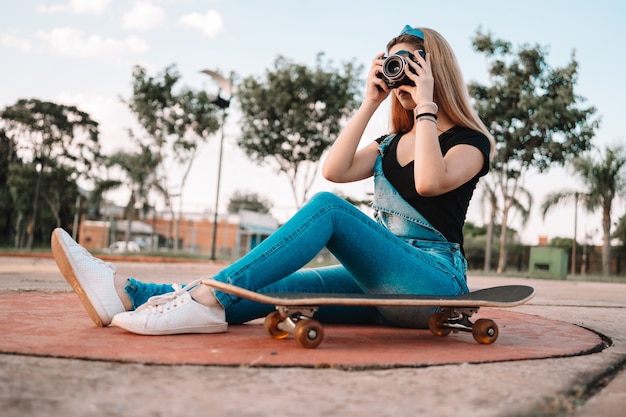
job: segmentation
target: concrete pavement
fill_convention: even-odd
[[[0,354],[0,408],[3,416],[45,416],[122,415],[145,416],[175,415],[194,416],[403,416],[547,416],[566,415],[579,417],[622,416],[626,405],[626,284],[538,280],[515,278],[469,276],[470,288],[519,283],[536,287],[537,295],[529,304],[514,308],[516,312],[582,326],[603,336],[606,347],[599,352],[580,356],[498,362],[465,363],[448,365],[350,371],[335,369],[314,369],[294,367],[262,368],[242,366],[154,365],[9,354]],[[69,287],[50,258],[25,258],[0,256],[0,293],[9,294],[26,291],[47,292],[70,292]],[[197,263],[168,264],[140,262],[119,262],[118,273],[156,282],[187,282],[215,271],[220,265]]]

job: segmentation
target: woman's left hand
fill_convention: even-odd
[[[416,105],[416,106],[423,102],[433,101],[434,80],[430,63],[430,54],[426,53],[426,57],[422,58],[417,49],[414,53],[417,63],[410,59],[407,59],[408,64],[414,70],[410,72],[409,68],[405,68],[405,75],[415,83],[415,86],[406,85],[398,87],[399,90],[405,91],[411,94],[412,98]]]

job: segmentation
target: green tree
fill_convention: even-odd
[[[34,163],[25,164],[19,163],[12,163],[9,167],[9,175],[7,181],[7,187],[11,197],[11,201],[15,212],[13,236],[15,248],[20,248],[25,246],[25,242],[28,236],[27,231],[27,222],[33,208],[33,190],[35,190],[37,179],[37,172]]]
[[[12,197],[8,187],[9,171],[10,165],[19,161],[16,153],[14,141],[8,137],[3,129],[0,129],[0,236],[10,236],[11,232],[11,228],[14,211]]]
[[[183,204],[183,192],[187,178],[201,143],[205,142],[219,127],[218,113],[219,105],[203,91],[196,91],[186,87],[176,88],[181,76],[172,65],[155,76],[149,76],[145,68],[138,66],[133,70],[133,94],[126,103],[155,144],[159,165],[159,180],[164,193],[165,202],[174,221],[174,251],[178,250],[179,223]],[[173,199],[178,197],[178,215],[175,211]]]
[[[484,198],[481,200],[483,204],[489,206],[488,224],[486,229],[484,251],[484,256],[483,271],[488,272],[491,268],[491,262],[493,251],[493,240],[495,223],[497,219],[499,205],[498,204],[498,195],[496,185],[489,181],[490,178],[498,178],[495,176],[485,178],[480,182],[480,186],[483,191]]]
[[[53,164],[46,173],[42,176],[41,195],[42,200],[48,208],[51,215],[54,219],[55,223],[55,227],[62,227],[64,223],[64,214],[75,201],[78,194],[78,187],[76,183],[77,172],[73,169],[57,164]]]
[[[533,202],[533,197],[531,192],[520,184],[516,184],[516,189],[511,194],[508,202],[500,202],[501,196],[507,194],[507,183],[501,175],[491,175],[481,181],[481,187],[484,193],[483,204],[489,205],[489,211],[487,228],[485,240],[485,253],[483,269],[487,273],[491,268],[491,262],[493,251],[493,239],[497,217],[503,211],[507,211],[503,217],[510,219],[510,214],[513,209],[515,214],[519,214],[522,226],[526,224],[530,216],[531,209]],[[499,227],[500,232],[498,272],[503,272],[508,258],[508,243],[502,249],[502,238],[506,239],[505,242],[508,242],[507,234],[509,230],[504,231]],[[505,209],[501,211],[501,207],[505,207]]]
[[[468,269],[474,269],[483,268],[484,266],[486,254],[485,249],[487,247],[486,242],[486,238],[487,226],[478,226],[474,223],[470,221],[466,221],[463,227],[464,244],[463,244],[465,256],[468,263]]]
[[[497,148],[490,175],[497,177],[501,221],[503,226],[500,237],[500,254],[497,272],[505,271],[507,258],[506,245],[507,225],[519,194],[524,189],[523,178],[531,168],[545,173],[550,167],[561,165],[591,147],[591,140],[598,125],[592,118],[596,111],[594,107],[582,107],[584,100],[573,91],[577,81],[578,65],[573,54],[570,62],[562,68],[551,68],[546,61],[546,52],[539,46],[522,45],[516,52],[509,42],[492,38],[492,34],[485,34],[478,30],[473,40],[473,46],[476,51],[485,55],[488,61],[491,85],[487,86],[474,82],[468,88],[475,99],[479,113],[496,138]]]
[[[272,207],[272,203],[267,199],[263,198],[256,193],[243,192],[239,191],[235,191],[231,197],[228,206],[228,213],[236,213],[242,210],[246,210],[265,214],[269,213]]]
[[[616,225],[616,227],[612,235],[612,238],[617,239],[620,241],[623,248],[626,249],[626,214],[624,214],[618,221]]]
[[[623,254],[626,254],[626,213],[618,220],[614,231],[612,237],[619,240],[621,244],[618,253],[617,275],[620,275],[624,266],[621,263],[621,259],[623,259]]]
[[[360,85],[358,77],[363,68],[346,62],[340,70],[328,63],[324,67],[323,54],[318,54],[316,67],[311,69],[304,65],[296,64],[280,56],[275,60],[274,67],[261,78],[248,77],[242,81],[236,94],[243,113],[242,133],[238,144],[254,162],[261,164],[272,161],[280,172],[288,177],[297,208],[307,201],[309,191],[317,175],[321,156],[334,141],[340,132],[341,122],[353,112],[357,105]]]
[[[39,225],[36,221],[39,209],[39,193],[42,177],[49,171],[49,167],[65,167],[78,173],[78,177],[91,178],[91,167],[100,159],[100,148],[98,140],[98,124],[86,113],[73,106],[63,105],[36,99],[20,99],[15,104],[8,106],[0,112],[2,126],[7,136],[14,142],[17,155],[27,164],[37,168],[37,181],[34,188],[26,188],[17,192],[32,196],[32,189],[36,190],[32,200],[33,208],[30,213],[31,219],[28,223],[20,221],[15,223],[20,227],[27,227],[28,240],[26,245],[28,249],[32,248],[34,234]],[[23,219],[25,211],[18,213],[18,219]],[[23,184],[19,181],[13,181],[13,187]],[[23,233],[17,230],[17,236]]]
[[[52,228],[62,226],[73,212],[73,207],[78,191],[75,179],[76,175],[73,169],[62,166],[58,166],[52,160],[46,170],[37,171],[35,164],[12,163],[9,167],[9,174],[6,186],[9,194],[9,198],[15,211],[13,236],[15,248],[25,247],[34,223],[28,220],[33,208],[34,190],[39,182],[40,190],[38,197],[41,202],[39,211],[40,225],[37,230],[33,232],[42,238],[48,238]]]
[[[103,205],[105,202],[105,194],[109,191],[121,187],[122,181],[118,179],[102,178],[97,178],[91,191],[86,192],[86,217],[91,220],[100,220],[103,216],[102,211]],[[105,158],[105,165],[106,163],[106,157]]]
[[[125,239],[128,243],[132,237],[132,223],[134,220],[136,207],[143,207],[147,204],[150,191],[155,189],[161,192],[163,191],[161,187],[157,176],[156,169],[159,164],[158,158],[149,145],[138,143],[139,148],[137,152],[131,152],[119,151],[107,158],[106,163],[107,167],[117,167],[121,169],[122,177],[119,181],[109,181],[100,183],[99,192],[123,185],[127,186],[130,190],[129,200],[126,207],[127,229]]]
[[[600,209],[602,213],[603,244],[602,253],[602,268],[604,277],[610,274],[610,260],[611,248],[610,244],[611,234],[611,223],[613,203],[617,196],[625,193],[626,181],[626,153],[623,146],[606,147],[604,154],[597,158],[590,156],[580,157],[572,161],[572,169],[574,174],[583,182],[584,191],[566,189],[547,195],[542,205],[544,217],[551,208],[563,203],[581,201],[585,209],[590,212]]]
[[[560,248],[564,249],[566,253],[570,254],[570,256],[574,255],[575,246],[580,247],[572,238],[560,237],[555,237],[550,239],[549,246],[552,247]],[[575,252],[580,252],[577,248]]]

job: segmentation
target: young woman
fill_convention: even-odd
[[[493,139],[470,105],[470,98],[455,56],[446,40],[434,30],[407,26],[386,46],[391,62],[382,53],[373,60],[368,76],[364,101],[331,148],[323,168],[323,176],[333,182],[352,182],[375,176],[374,219],[330,193],[318,193],[285,224],[249,253],[212,278],[259,292],[369,293],[398,293],[440,295],[453,295],[467,292],[462,230],[468,206],[479,177],[488,173],[490,155],[494,147]],[[198,280],[185,286],[151,284],[116,276],[113,267],[92,256],[59,228],[52,234],[52,251],[58,267],[79,296],[93,321],[100,326],[114,325],[135,333],[153,335],[226,332],[228,323],[239,324],[265,315],[274,310],[273,306],[250,302],[209,288]],[[372,323],[424,328],[432,310],[420,308],[380,308],[324,307],[315,317],[325,322]],[[357,150],[368,121],[382,102],[390,95],[391,99],[391,132]],[[325,246],[342,264],[331,267],[302,269]],[[383,73],[383,65],[401,63],[401,85],[394,85]]]

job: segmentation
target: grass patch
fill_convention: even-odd
[[[575,275],[568,275],[563,279],[557,279],[551,278],[530,276],[529,272],[527,270],[523,271],[517,271],[507,270],[504,274],[499,274],[494,271],[490,271],[486,272],[482,270],[468,270],[467,275],[470,276],[480,276],[510,278],[525,278],[549,280],[560,281],[585,282],[595,282],[618,283],[626,283],[626,275],[614,275],[604,276],[600,274],[587,274],[583,275],[579,274]]]

